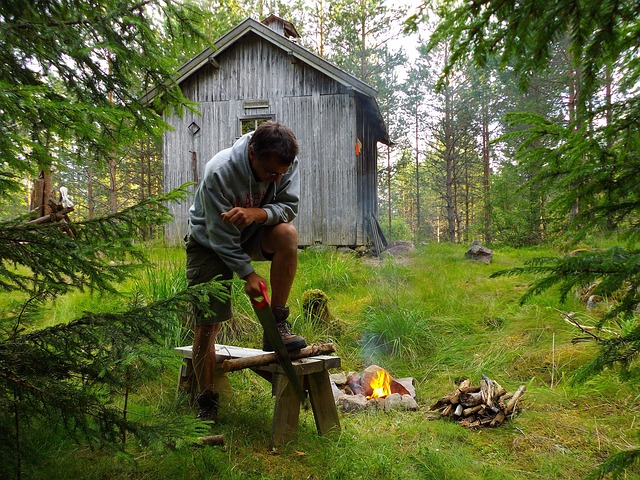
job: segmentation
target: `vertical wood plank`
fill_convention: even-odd
[[[327,435],[331,430],[340,430],[340,424],[338,414],[331,387],[328,371],[324,370],[317,373],[307,375],[306,377],[310,400],[317,430],[320,435]]]
[[[281,444],[295,440],[297,437],[300,408],[300,401],[291,385],[285,375],[279,374],[274,374],[273,379],[273,384],[275,392],[275,402],[272,435],[272,439],[274,443]],[[301,383],[304,380],[299,377]]]

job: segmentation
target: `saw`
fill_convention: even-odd
[[[292,364],[291,359],[277,328],[275,318],[272,312],[265,282],[261,281],[260,286],[262,296],[262,300],[258,301],[253,298],[250,299],[257,316],[263,328],[265,336],[273,347],[277,357],[278,361],[300,401],[305,401],[305,394],[300,384],[298,377]]]

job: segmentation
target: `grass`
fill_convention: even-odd
[[[636,445],[635,430],[639,408],[637,387],[608,372],[576,387],[568,383],[575,369],[596,353],[593,343],[571,343],[578,332],[562,320],[568,310],[587,316],[584,306],[572,298],[562,306],[551,291],[521,306],[518,299],[533,278],[515,277],[488,278],[492,272],[517,265],[534,256],[554,254],[544,249],[497,250],[490,266],[464,260],[465,246],[432,244],[419,247],[417,254],[407,261],[371,261],[330,250],[301,251],[299,272],[291,294],[292,328],[311,341],[334,340],[345,371],[360,370],[373,362],[385,367],[394,377],[414,377],[420,412],[340,414],[341,432],[325,437],[318,437],[311,410],[301,410],[298,441],[275,449],[269,444],[273,404],[269,383],[247,370],[228,375],[235,395],[224,400],[219,422],[211,432],[225,435],[226,447],[192,447],[144,449],[131,440],[126,456],[115,456],[107,450],[91,451],[54,437],[45,438],[26,478],[148,479],[300,479],[407,478],[430,479],[582,479],[610,454]],[[453,390],[458,379],[469,377],[476,385],[484,373],[512,392],[521,384],[527,385],[520,414],[499,428],[473,431],[427,414],[429,404]],[[155,267],[124,288],[153,298],[181,285],[183,254],[180,249],[155,249],[151,252]],[[175,397],[176,372],[173,366],[164,372],[160,381],[146,385],[130,400],[142,410],[170,410],[189,417],[195,415],[185,399]],[[262,335],[239,281],[234,283],[233,295],[240,322],[226,328],[224,342],[256,347]],[[329,309],[341,328],[334,330],[305,322],[300,300],[307,289],[322,289],[329,297]],[[260,265],[257,271],[268,278],[266,265]],[[75,305],[95,301],[77,297]],[[627,478],[638,478],[639,470],[629,472]],[[181,332],[173,343],[188,339]],[[68,314],[79,307],[67,306]]]

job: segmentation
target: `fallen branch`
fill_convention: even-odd
[[[525,385],[521,385],[516,391],[513,396],[508,402],[504,411],[506,416],[512,413],[514,409],[517,402],[524,393],[526,391],[526,387]]]
[[[615,336],[619,336],[619,334],[612,330],[595,326],[585,325],[580,324],[574,317],[575,314],[572,311],[563,315],[564,321],[577,328],[590,337],[580,337],[572,339],[572,343],[577,343],[579,342],[592,340],[596,342],[601,342],[603,338],[593,333],[594,331],[601,332],[611,335]]]
[[[225,440],[224,435],[209,435],[211,436],[199,437],[198,436],[198,440],[202,442],[203,445],[212,446],[222,446],[225,444]]]
[[[56,212],[53,212],[50,214],[31,220],[26,223],[31,224],[39,224],[51,222],[58,222],[64,219],[66,215],[74,210],[74,207],[66,207]]]

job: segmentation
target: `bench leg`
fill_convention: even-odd
[[[279,374],[273,374],[273,391],[275,398],[275,404],[272,435],[273,442],[279,444],[285,443],[297,439],[298,424],[300,409],[300,401],[294,390],[285,375]]]
[[[179,373],[177,393],[187,393],[190,405],[194,404],[199,392],[198,384],[193,367],[193,363],[191,358],[184,358]],[[225,372],[220,368],[215,368],[213,381],[214,385],[214,391],[218,392],[222,396],[230,398],[232,395],[231,385]]]
[[[333,429],[340,430],[340,426],[338,414],[331,387],[328,370],[315,373],[306,376],[308,390],[317,430],[320,435],[324,435]]]
[[[178,395],[182,392],[188,395],[189,404],[192,406],[198,393],[198,387],[193,368],[192,358],[184,358],[179,373],[177,391]]]
[[[214,371],[213,384],[214,388],[214,392],[219,393],[220,412],[223,408],[226,409],[232,404],[233,392],[232,386],[225,372],[220,368],[216,368]]]

